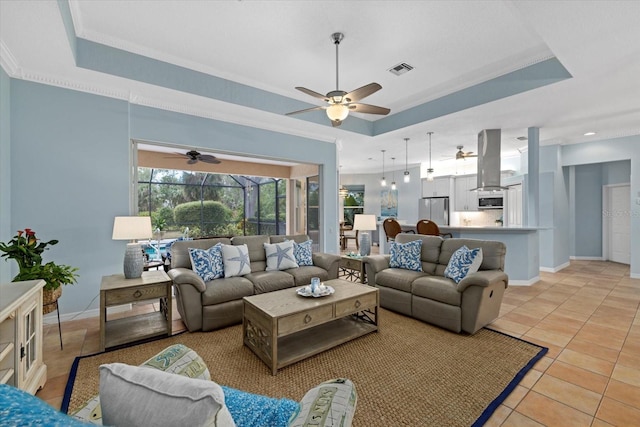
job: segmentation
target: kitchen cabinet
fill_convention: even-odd
[[[39,389],[43,387],[46,381],[47,367],[43,362],[42,335],[42,320],[43,288],[46,283],[42,280],[33,280],[31,281],[15,282],[0,284],[0,349],[0,383],[8,384],[34,394]]]
[[[432,181],[428,181],[427,179],[422,179],[422,197],[450,197],[450,177],[443,177],[441,178],[436,178]]]
[[[472,189],[477,188],[477,175],[471,175],[469,176],[455,177],[454,208],[455,211],[478,211],[478,196],[476,191],[471,191]]]

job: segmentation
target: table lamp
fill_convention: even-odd
[[[354,225],[353,229],[358,231],[360,242],[359,240],[360,254],[362,256],[369,256],[371,249],[371,240],[370,236],[368,232],[376,229],[376,219],[375,215],[363,214],[356,214],[354,217]]]
[[[112,239],[117,240],[132,240],[127,245],[124,260],[124,274],[127,279],[137,278],[141,277],[144,266],[144,259],[141,245],[134,241],[138,239],[151,238],[152,234],[151,218],[147,216],[122,216],[114,218],[114,222]]]

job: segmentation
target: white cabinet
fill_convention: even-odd
[[[478,211],[478,197],[476,191],[471,191],[472,189],[477,188],[477,175],[472,175],[455,178],[454,209],[456,211]]]
[[[506,225],[511,226],[522,226],[522,212],[523,208],[522,185],[518,184],[509,187],[507,191],[506,197],[507,211]]]
[[[422,197],[446,197],[450,196],[450,177],[443,177],[441,178],[437,178],[432,181],[428,181],[427,179],[422,179]]]
[[[15,282],[0,284],[0,383],[9,384],[33,394],[45,385],[47,369],[43,362],[42,337],[42,289],[46,283],[42,280],[31,280],[33,281]]]

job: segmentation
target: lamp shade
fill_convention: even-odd
[[[365,214],[356,214],[354,218],[354,230],[367,231],[376,230],[376,219],[375,215]]]
[[[114,222],[112,238],[114,240],[132,240],[150,238],[153,236],[152,231],[151,218],[147,216],[118,216],[120,217],[115,217]]]

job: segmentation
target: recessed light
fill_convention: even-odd
[[[596,132],[588,132],[584,133],[584,136],[591,136],[596,134]]]

